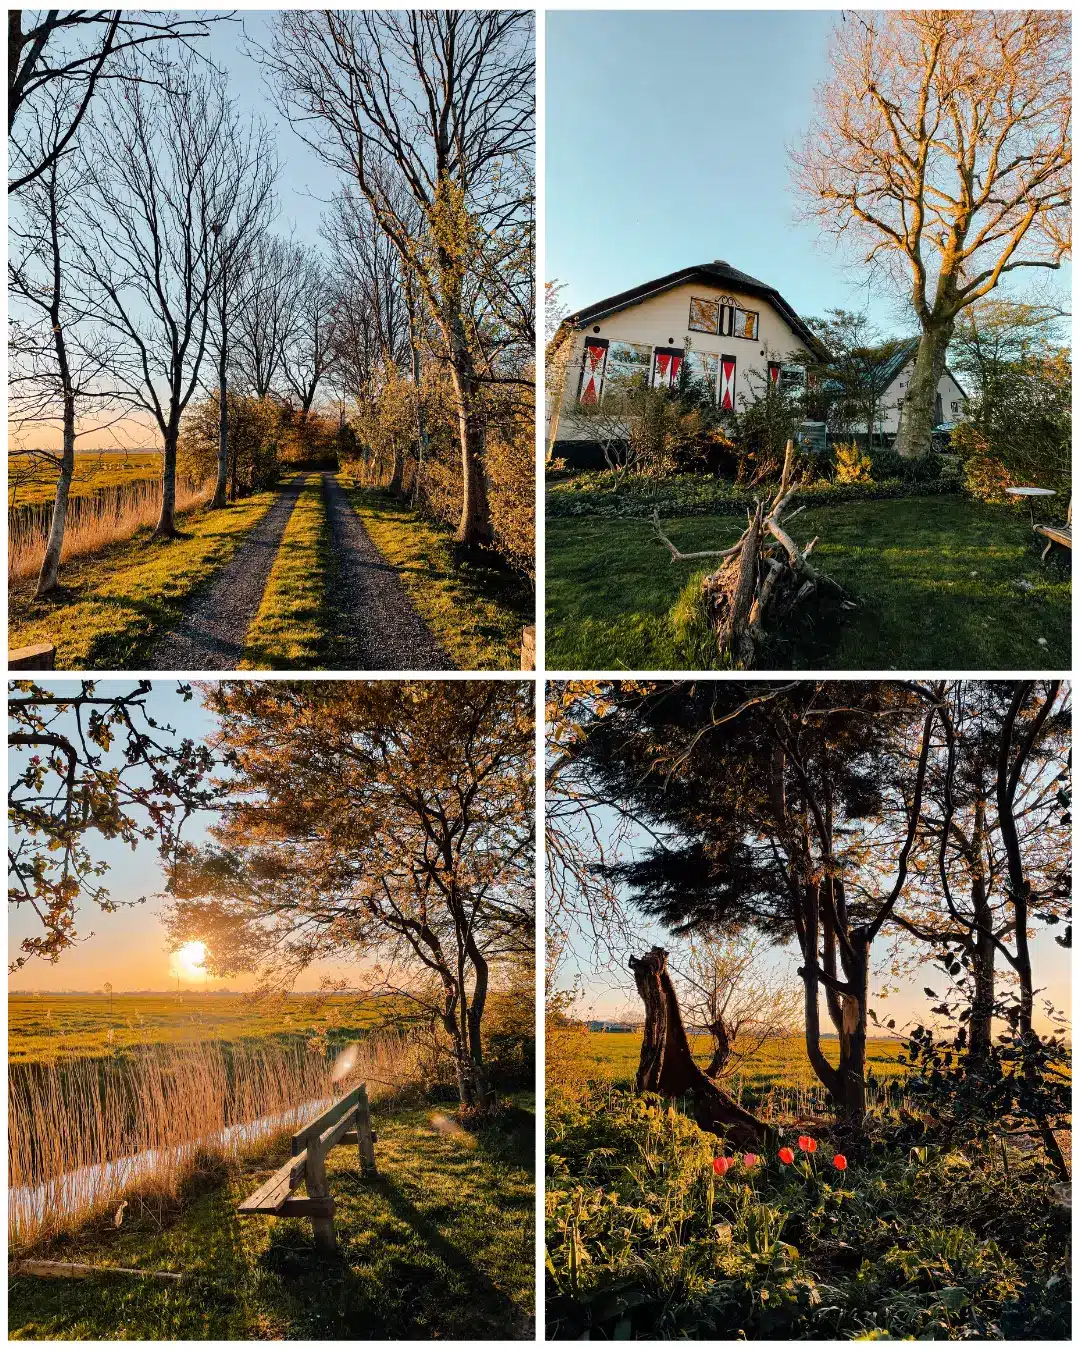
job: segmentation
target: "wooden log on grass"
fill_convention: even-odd
[[[43,671],[55,669],[56,647],[48,642],[8,650],[8,670],[24,670]]]
[[[184,1273],[148,1270],[122,1267],[93,1265],[81,1263],[26,1259],[13,1262],[11,1268],[12,1275],[27,1275],[44,1278],[90,1279],[105,1275],[119,1275],[175,1281],[185,1279]]]

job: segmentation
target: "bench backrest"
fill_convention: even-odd
[[[306,1150],[310,1142],[317,1139],[341,1120],[346,1114],[355,1109],[358,1103],[361,1089],[357,1087],[292,1136],[291,1152],[295,1156]]]

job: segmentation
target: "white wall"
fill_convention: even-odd
[[[883,395],[878,424],[879,431],[895,437],[899,423],[899,406],[907,390],[914,363],[914,357],[902,369]],[[965,395],[947,369],[939,380],[938,389],[942,402],[942,416],[944,421],[956,420],[961,414]]]

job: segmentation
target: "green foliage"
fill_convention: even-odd
[[[1049,1338],[1068,1335],[1068,1220],[1043,1169],[1026,1158],[1014,1157],[1008,1186],[994,1156],[975,1157],[932,1143],[914,1150],[891,1139],[892,1120],[862,1143],[845,1142],[846,1172],[831,1166],[835,1143],[818,1135],[818,1150],[787,1167],[770,1157],[748,1168],[740,1157],[724,1176],[716,1175],[711,1160],[727,1150],[672,1106],[610,1088],[576,1104],[549,1107],[547,1222],[548,1319],[555,1337],[736,1339]]]

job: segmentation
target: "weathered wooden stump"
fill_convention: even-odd
[[[54,644],[43,643],[9,650],[8,665],[9,670],[26,670],[45,671],[55,669],[56,648]]]

